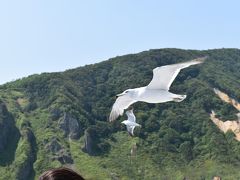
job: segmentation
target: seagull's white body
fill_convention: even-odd
[[[152,103],[162,103],[170,101],[180,102],[186,98],[186,95],[180,95],[169,92],[169,89],[172,83],[180,71],[182,69],[190,66],[193,65],[202,63],[207,58],[198,58],[193,60],[186,62],[158,67],[154,69],[153,70],[153,77],[151,81],[147,86],[133,89],[129,89],[118,95],[117,94],[118,97],[113,106],[110,114],[109,121],[113,121],[118,118],[119,115],[123,115],[125,109],[126,109],[132,104],[139,101],[143,102]]]
[[[159,89],[150,89],[146,86],[147,87],[144,87],[132,89],[133,90],[136,92],[132,97],[134,101],[138,101],[150,103],[162,103],[166,102],[171,101],[174,99],[176,99],[177,102],[178,97],[180,101],[180,99],[185,98],[185,95],[180,95],[174,94],[168,91]],[[136,97],[133,96],[136,95]]]
[[[141,125],[137,123],[136,122],[136,118],[133,112],[133,110],[128,110],[127,112],[126,110],[127,117],[128,115],[128,119],[121,122],[122,123],[126,125],[128,133],[132,136],[134,136],[134,133],[133,132],[135,127],[137,126],[141,127]]]

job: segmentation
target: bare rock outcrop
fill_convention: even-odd
[[[210,118],[214,123],[215,124],[216,124],[219,129],[225,133],[230,130],[231,131],[235,134],[235,136],[236,140],[240,141],[240,125],[238,121],[223,121],[217,118],[215,113],[213,110],[211,114],[210,113]]]
[[[8,141],[9,141],[11,137],[13,137],[14,134],[18,133],[17,129],[14,122],[14,118],[12,116],[8,111],[6,105],[2,102],[0,100],[0,153],[6,149],[7,144],[8,146]]]
[[[219,96],[219,98],[225,102],[230,104],[234,107],[239,111],[240,111],[240,103],[234,99],[229,97],[227,94],[215,88],[214,89],[215,94]]]
[[[212,123],[216,124],[219,129],[225,133],[227,133],[227,131],[232,131],[235,135],[235,139],[239,141],[240,141],[240,113],[237,114],[238,119],[234,121],[226,120],[228,121],[223,121],[216,117],[216,115],[213,109],[210,115],[210,119],[214,122]],[[230,98],[227,94],[215,88],[214,87],[214,91],[217,96],[223,101],[230,104],[234,107],[239,111],[240,111],[240,103],[239,103],[234,99]]]
[[[53,138],[48,142],[49,141],[45,141],[46,145],[45,143],[45,148],[48,152],[52,154],[52,158],[53,160],[57,160],[62,164],[73,164],[73,160],[71,156],[70,152],[67,151],[60,143],[57,138]]]
[[[36,152],[35,148],[36,144],[35,136],[31,129],[28,127],[23,126],[21,130],[21,135],[24,142],[24,143],[29,144],[29,149],[25,151],[26,158],[24,158],[24,160],[20,162],[16,162],[20,164],[15,164],[18,168],[16,172],[16,179],[19,180],[23,180],[30,179],[34,171],[33,168],[33,163],[35,162],[36,158]]]
[[[83,146],[82,150],[90,155],[94,154],[93,153],[93,141],[90,134],[87,130],[85,130],[84,137],[84,148]]]
[[[58,125],[59,123],[59,128],[63,130],[64,132],[65,137],[67,137],[67,136],[71,139],[78,139],[80,137],[81,131],[81,130],[78,120],[74,118],[69,114],[68,113],[64,113],[64,116],[61,118],[59,120]]]
[[[62,148],[57,139],[56,138],[52,138],[50,142],[46,144],[45,148],[50,152],[52,153],[56,153],[62,149]]]

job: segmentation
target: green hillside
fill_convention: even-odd
[[[220,176],[224,179],[240,179],[240,143],[234,139],[234,134],[229,132],[224,134],[210,121],[209,114],[213,108],[221,119],[235,120],[237,111],[230,105],[221,101],[213,92],[213,88],[217,88],[226,92],[233,98],[240,102],[240,49],[220,49],[203,51],[172,49],[158,49],[113,58],[103,62],[57,73],[45,73],[38,75],[34,75],[0,86],[0,179],[8,179],[31,180],[36,179],[44,171],[53,167],[68,166],[79,172],[87,179],[147,179],[181,180],[186,179],[202,180],[209,179],[216,175]],[[172,85],[170,91],[177,94],[186,94],[187,98],[181,103],[171,102],[160,104],[137,103],[133,105],[138,123],[142,124],[142,128],[136,128],[135,137],[130,137],[121,123],[126,117],[122,117],[113,123],[108,123],[108,117],[115,99],[115,95],[126,89],[148,85],[152,77],[152,69],[158,66],[186,61],[203,56],[208,56],[206,62],[200,65],[192,66],[182,71]],[[131,154],[132,147],[136,152]]]

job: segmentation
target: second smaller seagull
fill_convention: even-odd
[[[141,125],[137,123],[136,122],[136,118],[133,112],[133,109],[126,111],[126,116],[127,114],[128,119],[121,122],[121,123],[126,125],[128,133],[130,134],[128,135],[134,136],[134,128],[137,126],[141,127]]]

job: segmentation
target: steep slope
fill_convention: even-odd
[[[204,51],[171,49],[159,49],[113,58],[107,61],[74,69],[59,73],[46,73],[39,75],[34,75],[0,86],[0,100],[4,102],[14,118],[14,122],[20,133],[20,139],[16,139],[15,158],[7,164],[0,163],[0,173],[4,173],[8,179],[18,178],[33,179],[38,177],[44,170],[64,165],[72,167],[89,179],[181,179],[186,178],[193,179],[208,179],[214,176],[221,176],[227,179],[236,179],[240,178],[238,170],[240,155],[240,144],[234,139],[234,135],[230,133],[224,134],[209,120],[209,114],[213,108],[221,118],[232,120],[237,112],[232,106],[223,102],[217,98],[212,90],[213,87],[223,90],[236,100],[240,101],[240,94],[238,90],[240,86],[240,49],[224,49]],[[128,88],[134,88],[148,84],[152,77],[152,69],[158,66],[186,61],[201,56],[209,56],[204,64],[188,68],[181,72],[171,88],[171,92],[182,94],[187,94],[187,99],[180,103],[171,102],[157,105],[142,103],[135,104],[137,121],[142,124],[142,128],[137,130],[134,138],[129,137],[125,131],[125,127],[118,123],[126,117],[122,117],[113,123],[107,122],[111,107],[115,100],[115,95]],[[131,157],[131,148],[136,145],[135,156]],[[27,167],[28,174],[21,174],[23,167]]]
[[[0,135],[0,157],[2,166],[4,164],[10,163],[13,158],[11,158],[15,155],[13,154],[15,150],[14,149],[16,148],[16,144],[19,138],[19,133],[15,125],[14,119],[11,113],[10,114],[6,106],[3,102],[0,101],[0,130],[1,128]],[[11,148],[11,145],[13,145],[13,148]]]
[[[212,113],[210,115],[211,120],[217,125],[219,129],[225,133],[229,132],[227,131],[232,131],[235,135],[236,140],[240,141],[240,126],[238,121],[223,121],[217,118],[215,113],[213,110]]]
[[[229,132],[227,131],[232,131],[235,135],[236,140],[240,141],[240,113],[236,114],[236,115],[238,119],[234,121],[223,121],[216,117],[216,115],[214,111],[212,111],[210,115],[210,119],[217,125],[219,129],[225,133]],[[236,100],[229,97],[226,93],[222,92],[219,90],[214,88],[214,91],[217,96],[223,101],[230,104],[231,105],[238,111],[240,111],[240,105]]]
[[[234,107],[239,111],[240,111],[240,103],[236,101],[237,100],[230,98],[226,93],[219,91],[221,90],[215,89],[214,88],[215,95],[216,93],[219,97],[221,99],[225,102],[230,104]]]

